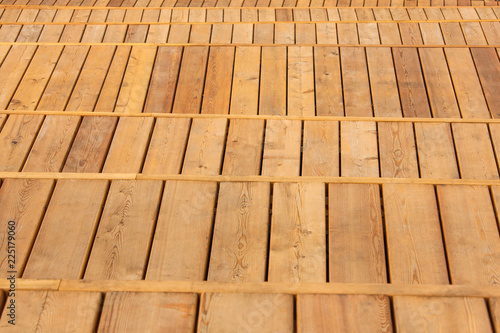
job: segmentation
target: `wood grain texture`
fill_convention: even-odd
[[[413,124],[409,123],[385,122],[378,122],[378,131],[381,177],[400,178],[419,178],[419,169],[417,159]]]
[[[326,116],[330,115],[335,116],[340,116],[344,115],[344,111],[340,62],[339,47],[314,47],[314,54],[315,85],[316,93],[316,114],[319,116]]]
[[[234,47],[211,47],[208,62],[208,66],[206,79],[209,84],[205,85],[201,113],[216,114],[228,114],[229,112],[230,101],[234,59],[235,55],[235,51]]]
[[[469,179],[499,179],[498,171],[487,125],[485,124],[471,124],[465,123],[461,124],[455,123],[452,126],[456,150],[462,178]]]
[[[448,271],[442,238],[440,222],[437,204],[433,186],[428,185],[390,184],[383,184],[383,197],[385,217],[388,255],[391,281],[392,283],[415,284],[448,284]]]
[[[488,188],[480,186],[447,186],[437,186],[438,196],[445,242],[447,250],[451,279],[453,284],[500,285],[500,279],[498,263],[500,259],[500,240],[498,236],[498,228]]]
[[[500,118],[500,94],[497,92],[500,91],[500,63],[498,60],[495,50],[491,49],[472,48],[471,50],[476,68],[483,90],[492,118]]]
[[[155,181],[143,180],[139,181],[119,180],[114,180],[111,185],[97,231],[85,272],[85,279],[94,280],[139,280],[143,278],[149,253],[149,246],[153,233],[161,195],[162,181]]]
[[[343,332],[392,332],[393,330],[391,318],[390,299],[386,296],[344,295],[334,295],[307,294],[297,296],[297,330],[299,333],[304,332],[324,332],[328,331]]]
[[[229,183],[221,183],[219,192],[217,210],[208,275],[207,280],[223,282],[260,282],[266,279],[266,267],[267,261],[270,195],[270,183],[247,183],[231,182]]]
[[[243,46],[245,47],[236,47],[233,78],[231,95],[230,114],[252,114],[256,115],[258,111],[259,85],[260,79],[260,62],[261,52],[260,48]]]
[[[99,325],[98,332],[136,332],[139,330],[146,330],[149,332],[162,332],[171,331],[194,332],[195,327],[197,299],[197,295],[188,293],[149,293],[127,292],[111,292],[106,294]]]
[[[16,297],[17,315],[15,327],[7,322],[8,318],[5,309],[0,322],[0,329],[8,331],[19,332],[47,331],[54,332],[91,332],[95,331],[99,317],[102,295],[98,292],[72,292],[50,291],[18,291]]]
[[[184,174],[218,175],[222,166],[222,160],[227,128],[227,119],[219,118],[211,118],[207,119],[193,119],[190,133],[183,164],[182,172]]]
[[[204,280],[208,263],[209,251],[217,189],[217,183],[209,182],[195,182],[167,181],[164,192],[150,255],[146,276],[146,280]]]
[[[422,178],[441,178],[450,179],[459,178],[459,174],[450,124],[415,123],[414,125],[419,158],[420,174]]]
[[[276,294],[251,294],[229,293],[206,293],[201,295],[197,332],[216,332],[227,333],[236,331],[245,332],[253,331],[264,332],[293,332],[293,315],[294,307],[292,295]]]
[[[16,231],[15,238],[16,252],[15,265],[18,272],[17,276],[21,275],[28,258],[31,248],[33,244],[51,194],[54,184],[54,180],[30,179],[5,179],[0,190],[0,219],[5,227],[0,230],[0,248],[4,249],[3,253],[0,257],[0,272],[2,278],[6,278],[9,274],[8,249],[8,235],[7,222],[11,221],[15,221]]]
[[[335,121],[306,121],[304,124],[303,151],[302,160],[302,176],[339,176],[339,123]]]
[[[382,218],[380,196],[380,191],[378,185],[362,184],[329,184],[328,192],[329,206],[329,281],[333,282],[356,283],[387,283]]]
[[[86,264],[87,257],[91,247],[95,230],[97,225],[102,205],[104,201],[108,184],[103,180],[59,180],[55,188],[54,193],[48,207],[26,266],[23,278],[61,278],[76,279],[81,277]]]
[[[287,93],[287,47],[262,47],[261,84],[259,103],[259,114],[266,115],[287,115],[287,101],[286,97]]]
[[[191,126],[191,119],[187,118],[160,118],[156,120],[153,132],[146,156],[142,173],[147,174],[179,174],[181,169],[189,133]]]
[[[222,172],[223,175],[259,175],[261,167],[264,135],[264,130],[265,121],[257,119],[230,119],[229,131],[226,142],[224,161]]]
[[[500,309],[499,298],[490,298],[488,301],[490,313],[490,317],[494,328],[497,331],[500,327]]]
[[[301,135],[302,125],[300,121],[294,120],[273,120],[267,120],[262,169],[262,175],[271,176],[297,176],[300,174],[301,140]]]
[[[309,184],[285,183],[275,183],[273,194],[273,210],[271,228],[268,280],[272,282],[326,282],[327,278],[326,260],[326,243],[325,230],[326,226],[325,215],[325,185],[321,183]]]
[[[366,63],[366,57],[364,48],[354,47],[341,47],[340,51],[342,67],[342,75],[344,96],[345,114],[347,116],[363,116],[370,117],[373,115],[367,64]]]
[[[340,126],[341,154],[341,175],[347,177],[379,177],[378,149],[377,140],[377,126],[375,122],[357,121],[343,121]]]
[[[397,332],[437,331],[438,330],[445,332],[492,332],[491,324],[489,320],[488,313],[484,299],[478,298],[470,298],[448,297],[450,298],[403,296],[394,297],[395,321]]]
[[[300,46],[296,47],[288,47],[288,66],[287,103],[288,115],[297,116],[313,116],[316,114],[315,109],[315,96],[314,75],[313,52],[312,47],[307,47]]]

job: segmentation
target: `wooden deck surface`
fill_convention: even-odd
[[[33,332],[500,332],[500,9],[498,1],[436,0],[302,0],[40,1],[0,0],[0,282],[0,331]],[[9,324],[12,300],[15,304],[16,325]],[[15,279],[15,296],[9,294],[13,275]],[[15,248],[15,263],[8,255]]]

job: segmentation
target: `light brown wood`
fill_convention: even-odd
[[[306,121],[304,124],[303,151],[302,158],[302,176],[339,176],[339,123],[335,121],[314,122]]]
[[[236,47],[233,80],[231,95],[230,114],[249,114],[256,115],[258,112],[259,80],[261,49],[256,47]]]
[[[431,331],[437,330],[459,332],[492,332],[485,301],[479,298],[464,298],[452,297],[448,298],[426,297],[417,297],[404,296],[400,297],[394,297],[394,302],[396,330],[400,332]]]
[[[233,73],[233,64],[235,52],[234,47],[212,47],[210,50],[207,73],[206,79],[208,83],[205,87],[201,113],[216,114],[218,113],[225,114],[229,113],[232,77]]]
[[[287,49],[284,47],[262,47],[261,84],[259,103],[259,114],[287,115],[287,109],[286,111],[287,104],[286,96],[287,92],[286,87],[287,66],[286,68],[287,58]]]
[[[107,279],[120,280],[139,280],[143,278],[147,262],[150,243],[153,233],[160,201],[162,185],[162,181],[142,181],[114,180],[111,185],[103,212],[101,217],[85,272],[84,279],[103,280]]]
[[[300,174],[301,140],[301,135],[302,125],[300,121],[290,120],[269,120],[266,127],[262,169],[262,175],[269,176],[297,176]]]
[[[314,54],[315,83],[316,99],[316,114],[319,116],[343,116],[344,114],[343,96],[342,91],[341,74],[339,49],[336,47],[314,47]]]
[[[297,332],[323,332],[327,331],[344,332],[393,332],[391,317],[390,302],[388,297],[384,296],[344,295],[332,295],[308,294],[297,296]]]
[[[386,184],[383,187],[383,194],[389,267],[391,283],[416,284],[449,284],[448,277],[447,265],[442,238],[440,222],[437,204],[433,185]]]
[[[197,332],[219,332],[248,331],[255,330],[261,332],[289,332],[293,331],[293,297],[290,295],[276,294],[237,294],[207,293],[201,295]]]
[[[151,280],[205,280],[209,253],[210,238],[212,230],[212,223],[216,199],[217,183],[209,182],[187,182],[167,181],[165,188],[154,237],[151,249],[150,257],[146,275],[146,279]]]
[[[26,266],[23,277],[30,278],[80,278],[83,273],[94,234],[98,221],[102,205],[104,201],[108,184],[103,180],[59,180],[56,186]],[[75,207],[78,207],[78,214],[75,214]]]
[[[328,189],[329,205],[329,282],[360,283],[387,283],[382,218],[379,186],[375,185],[361,184],[330,184]]]
[[[288,80],[287,103],[288,115],[309,116],[315,116],[315,95],[314,76],[313,53],[312,47],[302,47],[288,47]]]
[[[146,330],[150,332],[180,331],[187,332],[193,332],[195,327],[197,295],[187,293],[183,294],[169,293],[148,293],[126,292],[111,292],[106,294],[100,319],[99,324],[98,332],[136,332],[139,330]]]
[[[376,123],[372,122],[361,122],[347,121],[341,123],[340,128],[341,152],[341,175],[348,177],[379,177],[378,149],[377,144],[377,130]]]
[[[417,159],[413,125],[409,123],[399,123],[395,122],[391,123],[383,122],[378,122],[378,133],[380,160],[381,177],[404,178],[419,178],[419,169]]]
[[[233,182],[231,183],[221,183],[218,198],[217,212],[214,229],[211,254],[207,280],[221,282],[265,282],[267,263],[270,195],[270,183],[239,183]]]
[[[326,243],[325,230],[326,226],[325,215],[325,184],[309,184],[279,183],[274,185],[273,198],[273,211],[271,228],[268,280],[272,282],[326,282],[327,278],[326,259]]]
[[[341,47],[340,51],[342,67],[342,74],[344,95],[345,113],[346,116],[373,116],[372,105],[366,60],[365,50],[363,48],[345,47]]]

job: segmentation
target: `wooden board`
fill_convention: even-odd
[[[211,84],[205,85],[204,96],[202,106],[201,113],[218,114],[225,114],[229,113],[233,68],[233,64],[235,52],[234,47],[212,47],[210,50],[206,80]]]
[[[295,116],[315,116],[315,95],[314,76],[313,53],[312,47],[304,47],[288,47],[288,66],[287,103],[288,115]]]
[[[416,123],[414,124],[417,145],[420,170],[421,177],[426,178],[435,178],[448,179],[459,178],[459,174],[452,135],[449,124]],[[435,142],[441,143],[436,146]]]
[[[419,170],[416,152],[415,140],[413,124],[409,123],[387,122],[378,122],[378,132],[381,176],[391,178],[419,178]]]
[[[300,172],[301,144],[301,137],[302,125],[300,121],[294,120],[274,120],[267,120],[263,158],[262,171],[262,175],[271,176],[298,176]]]
[[[229,282],[262,282],[266,280],[267,261],[270,196],[270,183],[250,183],[229,182],[220,184],[217,209],[207,281]]]
[[[268,281],[273,282],[326,282],[327,278],[326,240],[325,233],[326,226],[325,215],[325,185],[321,183],[300,184],[292,183],[275,183],[273,194],[273,210],[271,228]]]
[[[447,265],[442,238],[440,222],[434,187],[430,185],[390,184],[383,184],[383,197],[385,217],[387,244],[391,283],[414,284],[449,284],[448,277]]]
[[[164,192],[150,255],[146,276],[146,280],[205,280],[209,255],[209,250],[217,188],[217,183],[209,182],[195,182],[167,181]]]
[[[99,292],[69,292],[47,291],[18,291],[16,294],[16,308],[17,313],[15,327],[8,323],[7,309],[4,310],[0,324],[0,329],[7,331],[26,332],[31,332],[39,330],[45,330],[53,332],[93,332],[98,323],[102,297]]]
[[[100,214],[101,207],[104,202],[108,184],[103,180],[59,180],[55,188],[54,193],[48,207],[26,266],[23,276],[25,278],[58,278],[77,279],[81,277],[85,268],[86,262]],[[75,207],[78,207],[78,214],[75,214]]]
[[[139,280],[143,279],[149,253],[149,246],[153,233],[163,185],[162,181],[144,181],[114,180],[111,185],[100,221],[87,265],[84,277],[90,280]]]
[[[305,121],[304,126],[302,165],[302,176],[339,176],[339,123],[335,121]]]
[[[344,95],[345,113],[346,116],[360,116],[369,117],[373,115],[367,67],[366,62],[366,57],[364,48],[354,47],[341,47],[340,51],[342,67],[342,75]]]
[[[264,120],[254,119],[231,119],[226,143],[222,173],[224,175],[259,175],[261,170],[264,135]]]
[[[492,145],[490,139],[488,128],[486,124],[470,124],[466,123],[460,124],[456,123],[452,124],[453,134],[460,169],[461,177],[467,179],[499,179],[498,170]]]
[[[483,90],[492,118],[500,118],[500,95],[497,93],[500,88],[500,81],[499,77],[500,73],[500,64],[498,60],[496,52],[492,49],[486,49],[472,48],[471,50],[477,71]]]
[[[398,332],[432,331],[437,330],[459,332],[492,332],[485,301],[479,298],[465,298],[451,297],[447,298],[427,297],[405,296],[394,297],[395,325]]]
[[[387,283],[382,218],[380,196],[380,191],[378,185],[368,184],[329,184],[328,190],[329,204],[329,282],[356,283]]]
[[[196,316],[197,295],[186,293],[148,293],[126,292],[111,292],[106,294],[99,323],[98,332],[136,332],[139,330],[146,330],[150,332],[180,331],[187,332],[194,332]]]
[[[444,240],[446,244],[451,280],[453,284],[484,285],[498,285],[500,280],[498,265],[500,257],[500,239],[498,235],[498,228],[488,188],[479,186],[448,186],[438,186],[437,190],[444,234]]]
[[[341,123],[340,127],[341,165],[341,175],[347,177],[379,177],[378,147],[377,144],[377,128],[375,122],[355,121],[346,121]]]
[[[243,47],[237,47],[235,55],[233,81],[231,95],[230,114],[252,114],[256,115],[258,111],[259,81],[260,69],[260,62],[261,52],[260,48],[254,47]]]
[[[261,85],[259,103],[259,114],[264,115],[287,115],[287,98],[286,100],[287,88],[286,90],[287,83],[286,79],[287,73],[287,49],[284,47],[262,47],[262,53],[261,76]]]
[[[198,174],[215,175],[219,174],[222,166],[222,158],[224,151],[224,146],[226,137],[227,125],[227,119],[218,118],[210,118],[208,119],[193,119],[189,139],[187,145],[182,171],[183,174]]]
[[[276,294],[249,294],[227,293],[207,293],[201,295],[197,332],[233,332],[234,330],[241,331],[276,332],[289,332],[293,331],[293,315],[294,307],[292,295]]]
[[[314,54],[315,83],[316,99],[316,114],[319,116],[340,116],[344,115],[344,111],[342,87],[339,49],[336,47],[314,47]]]
[[[180,174],[191,124],[191,119],[187,118],[163,118],[156,120],[153,133],[151,139],[142,171],[144,174]]]
[[[0,219],[7,227],[7,222],[11,221],[15,221],[15,244],[16,248],[15,259],[15,267],[18,273],[17,276],[21,276],[26,263],[46,208],[49,201],[54,184],[54,180],[30,179],[5,179],[0,190]],[[12,269],[9,269],[8,252],[6,249],[0,257],[0,272],[2,278],[6,278]],[[0,246],[3,250],[8,248],[8,228],[0,228]]]
[[[306,294],[297,296],[297,332],[324,332],[328,331],[343,332],[392,332],[392,326],[390,304],[389,298],[385,296],[343,295],[334,295]]]

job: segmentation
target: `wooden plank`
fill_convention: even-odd
[[[210,83],[205,86],[203,97],[203,101],[201,109],[201,113],[214,114],[228,114],[229,112],[230,101],[233,70],[233,64],[235,53],[234,47],[211,47],[208,63],[207,75],[206,80]]]
[[[5,179],[0,190],[0,219],[5,222],[6,227],[8,221],[15,221],[15,243],[16,247],[15,260],[15,267],[17,271],[17,276],[21,276],[23,270],[27,261],[30,250],[34,241],[51,194],[54,183],[54,180],[30,179]],[[7,278],[9,269],[8,254],[6,249],[0,258],[0,277]],[[0,248],[7,249],[8,244],[8,230],[7,227],[0,229]]]
[[[274,37],[275,44],[295,44],[295,24],[291,23],[276,23],[275,26],[275,39]]]
[[[232,88],[231,95],[230,114],[251,114],[256,115],[258,111],[259,81],[260,69],[260,62],[261,50],[257,47],[248,47],[236,47]]]
[[[219,118],[206,118],[204,119],[193,119],[189,139],[187,145],[182,171],[183,174],[214,175],[219,175],[222,165],[222,160],[227,128],[227,119]]]
[[[302,125],[300,121],[294,120],[273,120],[267,120],[264,150],[263,156],[262,175],[269,176],[298,176],[300,173],[301,143],[301,135]]]
[[[275,183],[273,194],[273,210],[271,226],[270,251],[268,281],[273,282],[327,282],[326,240],[325,233],[326,224],[325,217],[325,185],[321,183],[300,184],[296,183]]]
[[[377,128],[375,122],[346,121],[341,123],[340,127],[341,153],[341,176],[346,177],[379,177],[378,147],[377,142]]]
[[[394,296],[395,321],[395,325],[398,332],[410,332],[426,330],[431,331],[437,330],[459,332],[492,332],[491,326],[485,301],[481,298],[437,297]]]
[[[62,172],[100,172],[104,164],[108,151],[116,126],[118,119],[114,117],[83,117],[80,127],[70,150]]]
[[[138,47],[134,46],[130,54],[130,58],[123,79],[117,101],[116,102],[115,112],[130,113],[141,113],[144,105],[153,66],[156,55],[157,48],[153,46],[142,46]]]
[[[454,48],[452,49],[445,49],[445,52],[453,83],[455,90],[456,97],[458,101],[462,117],[467,118],[491,118],[484,96],[483,92],[473,60],[469,49],[463,48]]]
[[[287,99],[287,51],[286,47],[262,47],[261,81],[260,97],[259,102],[259,114],[264,115],[286,115]]]
[[[262,282],[266,280],[269,219],[270,195],[270,183],[251,183],[228,182],[220,185],[215,225],[207,280],[222,282]]]
[[[150,293],[128,292],[111,292],[106,294],[99,325],[98,332],[134,332],[145,329],[149,332],[181,331],[186,332],[194,331],[195,327],[197,299],[197,295],[190,293]]]
[[[347,283],[387,283],[382,217],[379,186],[372,184],[329,184],[328,194],[329,204],[329,281]]]
[[[211,182],[195,182],[167,181],[165,188],[150,255],[146,276],[146,280],[204,280],[208,264],[210,240],[212,231],[212,225],[217,189],[217,183]]]
[[[302,176],[328,176],[339,177],[339,123],[336,121],[306,121],[304,124],[304,129],[302,165]]]
[[[182,47],[175,47],[159,46],[152,74],[150,85],[147,92],[147,96],[144,109],[144,113],[170,113],[172,108],[182,54]]]
[[[381,175],[382,177],[397,178],[419,178],[419,171],[416,152],[415,141],[413,126],[411,123],[385,122],[378,122],[378,131]]]
[[[445,243],[446,243],[451,280],[453,284],[472,285],[498,285],[500,280],[497,266],[500,258],[500,240],[498,236],[498,228],[488,188],[479,186],[441,186],[437,187]]]
[[[393,48],[393,56],[399,90],[399,92],[403,113],[405,117],[431,117],[431,113],[428,100],[420,63],[417,50],[408,48]]]
[[[200,113],[201,102],[205,80],[205,76],[207,64],[208,52],[208,47],[200,46],[194,46],[185,48],[183,56],[178,81],[176,93],[172,113]]]
[[[274,24],[270,23],[261,23],[259,24],[255,24],[254,27],[254,31],[253,42],[256,44],[274,44]]]
[[[338,47],[314,47],[314,54],[315,85],[316,95],[316,114],[319,116],[344,116],[344,111],[342,85],[339,50]]]
[[[326,22],[324,23],[316,23],[316,27],[317,41],[318,44],[337,44],[338,40],[337,39],[337,31],[336,24],[334,23]]]
[[[397,24],[398,23],[389,23],[385,22],[383,23],[378,23],[379,32],[380,36],[381,44],[399,45],[402,44],[399,28]]]
[[[222,173],[224,175],[237,175],[241,176],[248,175],[259,175],[261,167],[264,136],[264,128],[265,124],[264,120],[254,119],[231,119],[230,122],[228,136],[226,141],[226,145]]]
[[[378,28],[378,24],[373,22],[369,22],[371,23],[358,23],[359,41],[360,44],[376,45],[380,44],[380,38]]]
[[[156,120],[150,144],[148,149],[142,173],[147,174],[179,174],[181,169],[188,138],[191,122],[189,118],[160,118]]]
[[[77,81],[67,103],[63,109],[70,111],[93,111],[98,98],[112,60],[116,47],[112,46],[100,46],[96,45],[91,47]],[[47,108],[47,110],[57,110],[57,108]]]
[[[387,48],[367,48],[366,51],[370,80],[371,93],[373,98],[373,107],[375,116],[388,117],[401,117],[402,113],[398,90],[391,49]]]
[[[352,45],[359,44],[359,39],[357,27],[357,24],[353,23],[337,23],[338,38],[339,44]]]
[[[495,330],[496,332],[500,327],[500,309],[499,298],[489,298],[489,303],[490,317]]]
[[[315,93],[314,76],[313,53],[312,47],[288,47],[288,66],[287,103],[288,115],[297,116],[315,116]]]
[[[154,118],[124,117],[119,120],[103,168],[103,172],[138,172],[141,170],[153,127]]]
[[[71,145],[77,129],[80,123],[80,117],[76,116],[67,117],[65,116],[47,116],[41,128],[24,165],[23,171],[28,172],[59,172],[62,168]]]
[[[462,123],[464,124],[453,123],[452,127],[456,150],[462,179],[499,179],[498,171],[487,125],[485,124],[478,124]]]
[[[423,43],[420,27],[417,23],[410,22],[410,23],[404,22],[406,23],[399,23],[399,25],[401,36],[403,43],[403,45],[422,45]]]
[[[385,296],[345,295],[334,295],[306,294],[297,296],[297,330],[299,333],[304,332],[323,332],[331,330],[337,332],[392,332],[392,326],[390,304],[389,298]]]
[[[276,294],[251,294],[229,293],[204,293],[201,297],[197,331],[200,332],[230,332],[234,330],[241,331],[256,331],[265,333],[270,332],[289,332],[293,331],[293,321],[294,304],[292,295]]]
[[[153,233],[160,201],[163,182],[152,180],[133,181],[129,180],[114,180],[111,185],[106,203],[103,211],[87,265],[84,278],[91,280],[141,280],[144,275],[149,253],[149,246]]]
[[[342,79],[344,93],[345,115],[348,116],[359,116],[370,117],[373,115],[367,66],[366,61],[366,57],[364,48],[356,47],[341,47],[340,51],[342,67]]]
[[[500,94],[497,93],[500,91],[500,62],[497,55],[493,49],[486,49],[472,48],[471,50],[476,68],[489,109],[492,117],[495,118],[500,118]]]
[[[37,134],[44,119],[44,116],[32,115],[10,115],[0,133],[0,170],[10,172],[20,171],[26,159]]]
[[[421,178],[428,178],[455,179],[459,178],[459,174],[451,130],[449,124],[416,123],[414,124],[418,153]]]
[[[0,329],[11,331],[13,327],[16,332],[31,332],[39,330],[45,330],[53,332],[90,332],[94,330],[98,323],[102,297],[99,292],[69,292],[47,291],[20,291],[16,293],[16,311],[18,312],[16,317],[15,326],[8,323],[9,318],[7,315],[9,309],[5,308],[0,324]]]
[[[423,71],[428,93],[433,116],[436,117],[460,118],[461,116],[450,77],[444,54],[442,49],[420,48],[419,51]]]
[[[239,44],[252,44],[253,40],[253,24],[249,23],[244,23],[246,24],[235,24],[233,27],[233,32],[232,43]]]
[[[385,217],[388,257],[391,283],[410,284],[449,284],[446,258],[442,238],[440,222],[434,187],[430,185],[390,184],[383,184],[383,197]]]
[[[86,260],[92,244],[94,231],[97,225],[102,205],[104,201],[108,184],[103,180],[59,180],[55,188],[54,193],[48,207],[23,275],[24,278],[58,278],[77,279],[81,277],[86,264]],[[78,207],[77,212],[74,207]]]

